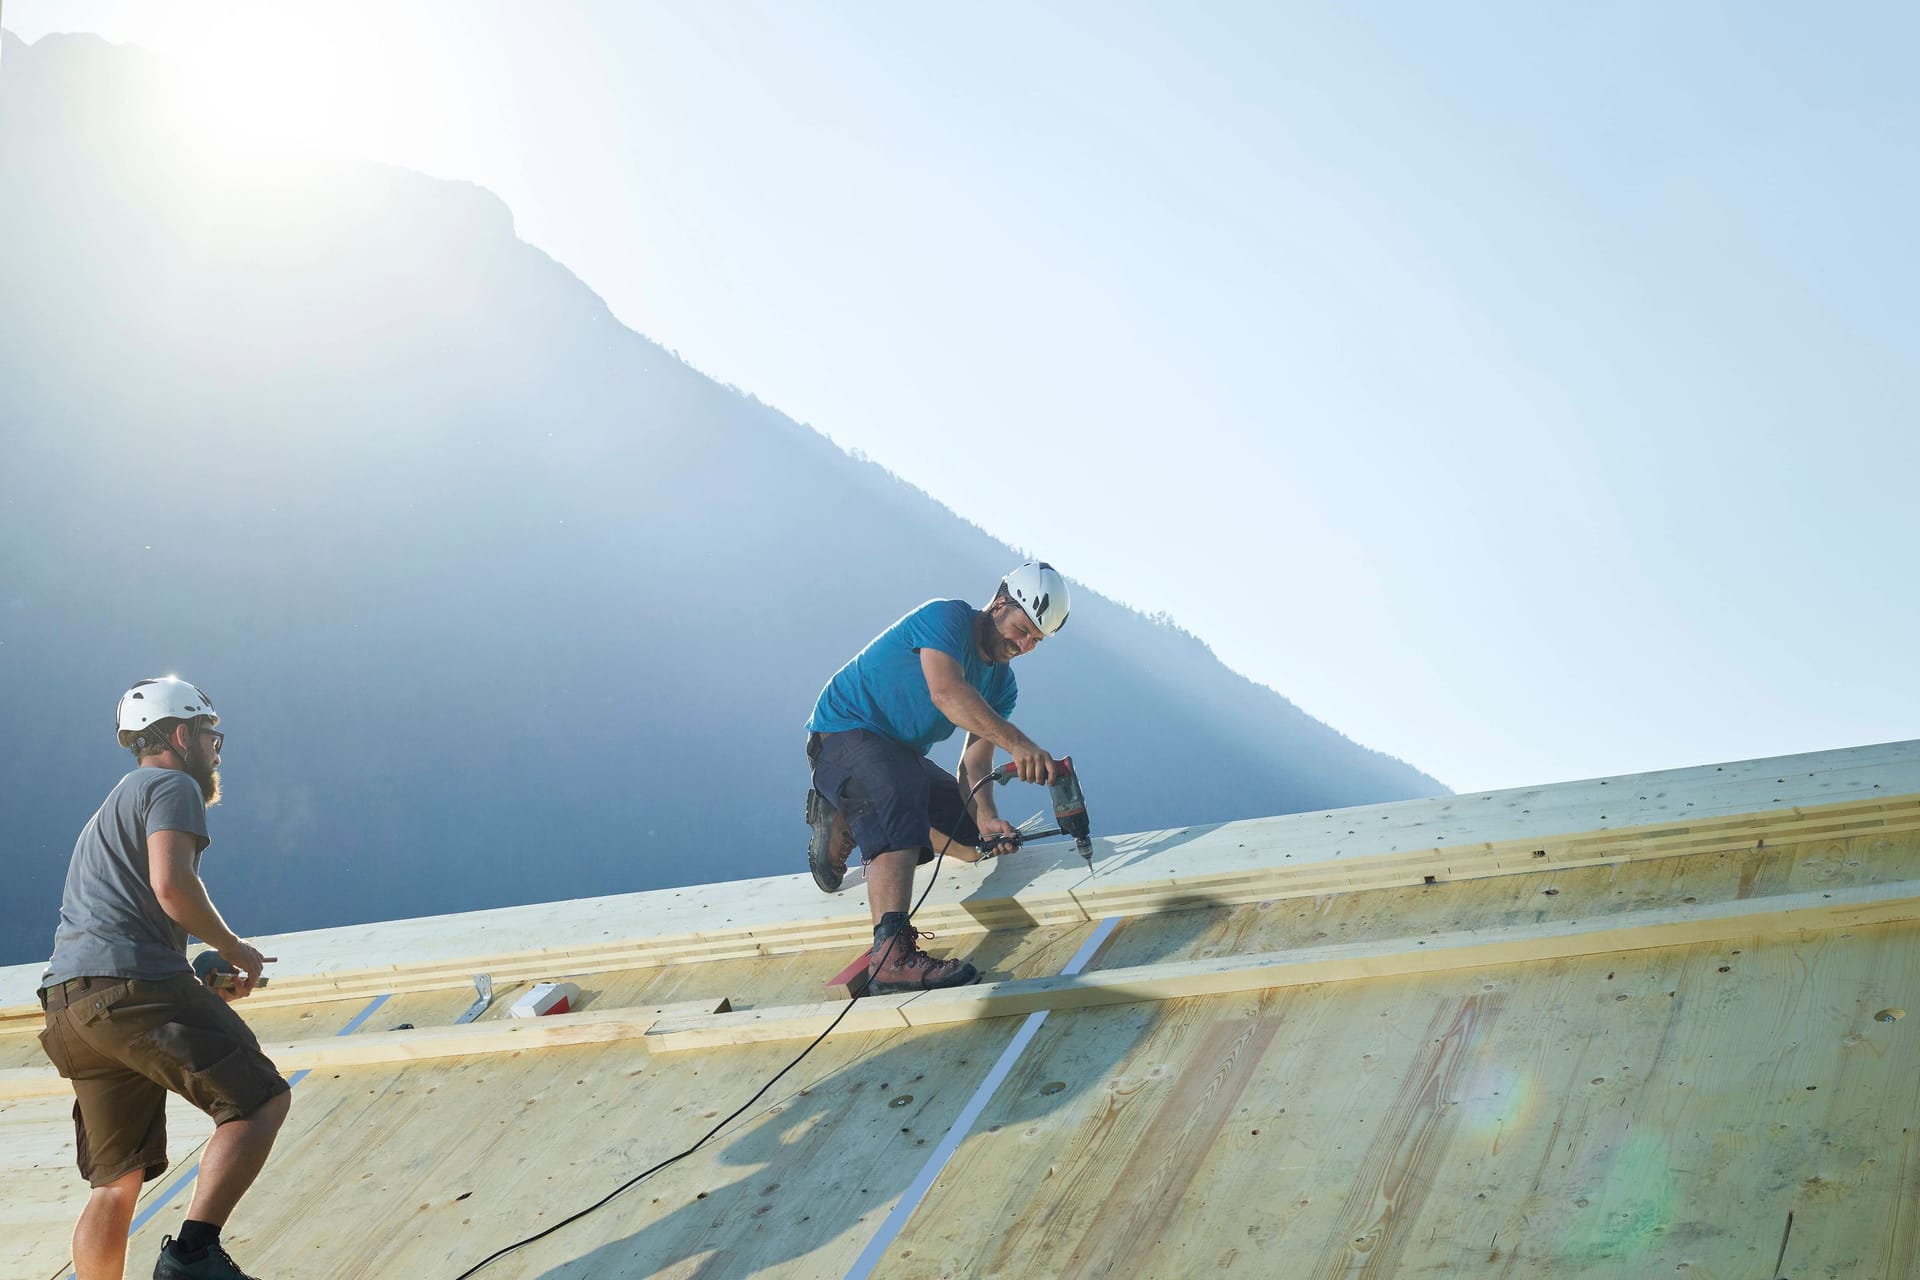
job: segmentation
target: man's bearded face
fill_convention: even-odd
[[[183,759],[184,770],[199,784],[206,806],[211,807],[218,804],[221,798],[221,776],[218,768],[220,756],[209,731],[198,724],[190,728],[188,749]]]

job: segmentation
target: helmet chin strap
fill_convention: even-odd
[[[163,739],[167,750],[175,756],[182,769],[191,772],[192,767],[191,752],[195,733],[191,722],[187,722],[185,726],[187,731],[188,746],[184,748],[175,745],[170,735]]]
[[[132,745],[149,755],[170,752],[178,757],[179,753],[165,734],[151,734],[143,732],[136,736]]]

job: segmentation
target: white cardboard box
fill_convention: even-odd
[[[575,983],[538,983],[513,1003],[508,1014],[516,1018],[530,1018],[544,1015],[569,1012],[581,993]]]

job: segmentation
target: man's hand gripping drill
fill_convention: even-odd
[[[975,846],[985,857],[1011,851],[1027,841],[1061,835],[1073,837],[1077,851],[1086,860],[1090,873],[1093,868],[1089,821],[1085,802],[1071,756],[1052,761],[1051,779],[1047,784],[1057,826],[1050,830],[993,837],[982,840]],[[1010,761],[994,769],[985,781],[1004,785],[1018,775],[1017,763]]]

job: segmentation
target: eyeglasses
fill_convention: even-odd
[[[201,728],[196,731],[201,736],[210,739],[215,753],[221,752],[224,742],[224,733],[210,728]]]

